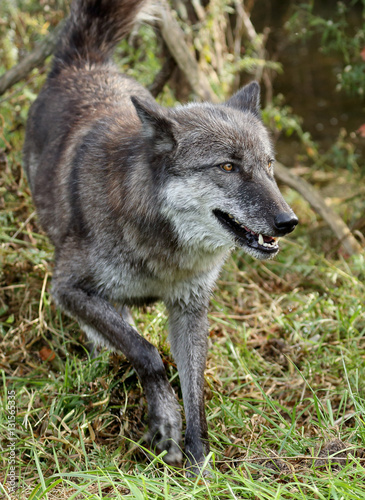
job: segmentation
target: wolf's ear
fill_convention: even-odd
[[[173,150],[176,145],[176,142],[173,131],[174,125],[173,120],[169,117],[166,109],[152,101],[142,100],[132,95],[131,100],[136,110],[138,116],[142,124],[144,134],[147,139],[151,140],[156,152],[161,153],[167,153]]]
[[[260,117],[260,89],[259,85],[255,80],[242,88],[231,97],[225,104],[230,107],[238,109],[242,111],[248,111],[252,112],[255,116]]]

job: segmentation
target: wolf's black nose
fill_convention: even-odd
[[[283,234],[287,234],[293,231],[298,223],[298,218],[292,213],[288,213],[282,212],[284,213],[279,213],[274,219],[274,223],[276,228]]]

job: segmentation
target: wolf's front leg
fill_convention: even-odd
[[[110,304],[98,295],[89,293],[79,287],[54,278],[53,285],[53,295],[62,309],[74,318],[79,321],[80,325],[94,342],[99,342],[113,349],[122,351],[136,371],[144,389],[148,405],[149,423],[149,430],[148,437],[154,447],[161,451],[168,451],[164,458],[167,463],[174,464],[181,463],[182,455],[179,445],[181,437],[181,419],[179,406],[169,382],[160,356],[156,348],[145,339],[139,335],[137,331],[124,320]]]
[[[199,467],[204,462],[204,458],[209,452],[208,434],[204,403],[204,373],[206,362],[208,337],[207,304],[185,306],[178,304],[168,305],[169,313],[171,350],[177,364],[181,383],[186,420],[185,451],[188,459],[187,468],[187,475],[194,475],[199,471]]]

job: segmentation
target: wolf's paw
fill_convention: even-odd
[[[151,449],[158,453],[166,451],[163,460],[167,463],[173,465],[180,465],[182,461],[182,452],[180,447],[182,423],[179,404],[173,391],[168,381],[166,377],[158,383],[152,379],[153,384],[147,385],[146,391],[148,406],[148,431],[144,438],[150,445]]]
[[[210,467],[211,467],[210,463],[206,464],[206,465],[203,470],[203,465],[204,461],[197,463],[196,462],[193,464],[188,460],[185,466],[185,476],[190,479],[195,479],[200,475],[208,480],[213,478],[213,475]]]
[[[154,418],[150,423],[148,432],[145,437],[146,441],[150,443],[151,448],[154,449],[160,453],[166,450],[167,454],[164,455],[163,460],[170,465],[181,466],[182,462],[182,452],[179,444],[181,440],[181,419],[179,414],[179,418],[175,418],[173,422],[169,421],[166,419],[161,419],[157,422]]]

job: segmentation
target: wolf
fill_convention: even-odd
[[[197,472],[210,450],[204,404],[204,372],[207,354],[208,324],[207,318],[210,296],[222,266],[233,248],[237,247],[257,259],[273,258],[279,251],[278,239],[294,230],[298,219],[281,195],[274,178],[274,152],[269,135],[260,118],[260,89],[257,82],[251,82],[222,104],[195,102],[170,108],[160,106],[148,91],[133,79],[120,73],[110,60],[115,44],[128,35],[144,0],[75,0],[54,56],[53,64],[44,86],[29,112],[24,149],[24,166],[40,222],[55,246],[55,264],[51,292],[57,305],[77,322],[92,341],[123,353],[134,368],[141,382],[148,404],[148,440],[155,450],[163,452],[166,463],[177,464],[182,462],[180,406],[170,385],[161,359],[156,348],[138,333],[127,317],[127,307],[164,301],[169,317],[169,340],[180,378],[186,420],[185,447],[188,467]]]

